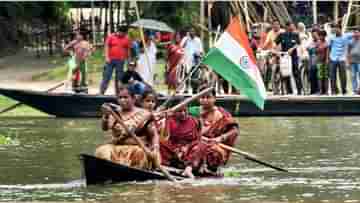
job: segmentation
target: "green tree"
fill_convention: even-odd
[[[141,18],[149,18],[165,22],[171,26],[175,29],[179,29],[199,23],[199,15],[200,3],[198,2],[181,1],[173,2],[160,2],[144,2],[138,3],[141,11]]]

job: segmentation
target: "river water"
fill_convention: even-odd
[[[268,202],[360,202],[360,126],[359,117],[306,117],[244,118],[238,118],[241,129],[241,135],[237,145],[239,149],[250,152],[275,165],[289,169],[292,173],[278,172],[236,156],[232,156],[230,163],[223,169],[228,176],[222,179],[205,179],[194,181],[185,181],[176,186],[167,181],[148,182],[86,187],[82,178],[79,157],[79,153],[88,153],[92,154],[96,145],[103,142],[104,136],[99,127],[99,120],[93,119],[69,119],[33,118],[0,118],[0,135],[10,137],[12,141],[5,145],[0,145],[0,201],[16,201],[97,202],[120,202],[125,201],[129,203],[150,202]]]

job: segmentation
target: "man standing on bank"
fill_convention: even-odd
[[[118,92],[119,88],[119,83],[121,80],[123,73],[124,65],[126,61],[130,55],[130,48],[131,46],[130,41],[127,35],[127,27],[123,26],[119,26],[116,33],[111,34],[106,38],[105,45],[105,57],[106,63],[104,67],[103,74],[103,79],[101,83],[100,90],[100,94],[105,94],[112,76],[113,70],[115,68],[115,92]]]
[[[281,33],[275,40],[276,45],[281,45],[281,51],[284,52],[288,52],[288,53],[291,57],[292,72],[296,83],[297,93],[299,95],[301,95],[302,91],[302,87],[301,78],[298,61],[298,56],[297,49],[296,49],[300,44],[300,39],[299,35],[296,31],[296,28],[294,23],[287,22],[286,25],[287,28],[285,32]],[[291,94],[293,93],[293,89],[291,87],[291,77],[289,76],[284,79],[287,94]]]

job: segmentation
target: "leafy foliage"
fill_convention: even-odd
[[[60,20],[64,20],[66,18],[66,14],[70,8],[70,4],[67,2],[9,2],[3,2],[0,6],[0,16],[8,20],[30,21],[34,19],[40,19],[44,21],[51,22],[55,22]]]
[[[138,4],[142,13],[141,18],[149,18],[165,22],[172,27],[176,29],[180,29],[191,26],[198,23],[200,6],[199,2],[180,1],[172,2],[167,2],[161,1],[163,2],[142,2]]]

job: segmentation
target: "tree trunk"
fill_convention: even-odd
[[[108,3],[104,3],[106,4],[105,9],[105,15],[104,30],[104,37],[106,38],[108,31],[108,20],[109,14],[108,16],[109,12],[109,5]]]
[[[47,37],[46,37],[48,41],[48,47],[49,55],[51,56],[53,55],[52,42],[51,28],[49,23],[47,23],[47,29],[46,27],[47,33]]]
[[[129,26],[130,22],[129,15],[130,2],[129,1],[125,1],[127,2],[124,2],[125,6],[124,11],[125,9],[125,20],[126,26]]]
[[[120,1],[118,1],[117,4],[117,25],[118,27],[121,23],[121,6],[122,2]]]
[[[110,1],[109,0],[109,4],[110,20],[109,19],[110,27],[110,32],[113,33],[114,31],[114,10],[113,12],[114,7],[112,2]]]
[[[103,27],[102,26],[104,22],[103,18],[104,12],[104,8],[103,4],[99,4],[101,5],[99,13],[99,21],[97,27],[98,34],[102,33],[101,32]],[[105,39],[105,34],[103,38]]]

